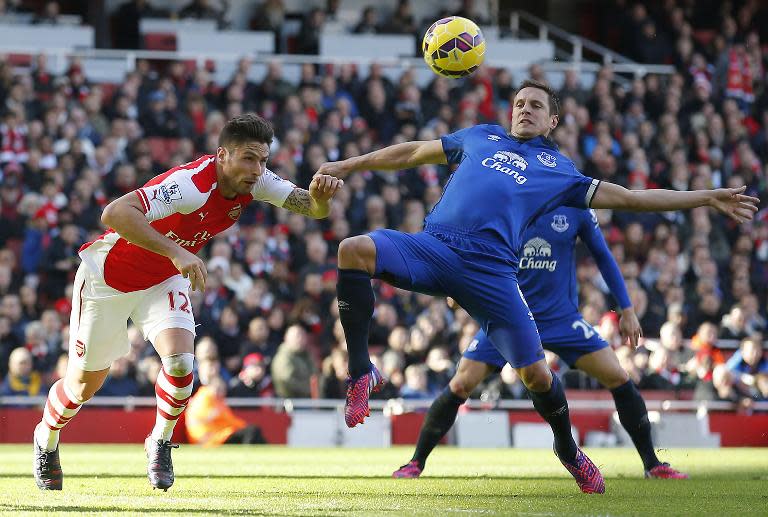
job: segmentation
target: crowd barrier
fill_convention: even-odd
[[[259,428],[268,443],[296,446],[349,446],[380,447],[415,444],[429,400],[409,400],[371,401],[372,413],[364,426],[349,430],[343,423],[343,401],[318,399],[268,399],[227,399],[236,414]],[[648,392],[647,403],[659,447],[686,446],[768,446],[768,402],[756,402],[750,414],[735,411],[732,404],[724,402],[705,403],[689,400],[654,399],[654,392]],[[491,404],[471,400],[461,410],[456,425],[446,439],[447,443],[463,447],[544,447],[551,440],[551,434],[528,400],[514,400]],[[62,436],[64,443],[141,443],[155,420],[154,398],[128,398],[95,397],[71,422]],[[596,398],[582,399],[573,391],[570,404],[574,433],[583,445],[631,445],[620,436],[612,400]],[[0,443],[23,443],[29,441],[35,426],[40,420],[43,397],[1,397],[0,402]],[[182,417],[173,438],[178,443],[188,443]]]

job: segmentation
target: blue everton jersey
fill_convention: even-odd
[[[425,231],[445,240],[459,236],[461,240],[452,241],[452,247],[477,252],[472,243],[482,247],[482,255],[490,259],[503,261],[514,269],[518,263],[518,253],[523,243],[523,233],[533,220],[556,207],[563,205],[580,208],[588,207],[600,181],[583,176],[569,159],[562,155],[554,144],[542,137],[522,141],[509,136],[500,125],[478,125],[441,137],[443,149],[449,163],[459,164],[446,185],[441,199],[425,219]]]
[[[518,282],[536,322],[555,319],[578,312],[578,293],[575,266],[575,246],[577,238],[581,237],[591,250],[595,247],[606,247],[596,217],[592,211],[567,207],[559,207],[541,216],[523,233],[523,242],[520,252]]]

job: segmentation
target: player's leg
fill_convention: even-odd
[[[449,384],[434,401],[428,411],[419,434],[415,452],[410,462],[393,473],[394,478],[412,478],[419,477],[425,466],[426,461],[431,452],[454,424],[459,408],[467,399],[471,393],[489,374],[498,369],[498,364],[469,359],[465,356],[460,361],[456,372]],[[483,334],[482,338],[485,344],[484,348],[490,348],[489,352],[500,360],[502,367],[506,362],[498,353]]]
[[[346,337],[349,359],[349,374],[354,380],[372,370],[368,351],[368,340],[369,328],[374,309],[375,296],[370,282],[375,271],[376,259],[376,246],[372,238],[366,234],[344,239],[340,244],[338,251],[338,266],[339,270],[337,288],[339,315]]]
[[[109,372],[109,368],[96,371],[83,371],[70,363],[64,378],[60,379],[54,383],[50,389],[43,413],[42,421],[36,426],[34,433],[35,465],[34,473],[37,486],[42,490],[62,490],[63,476],[59,456],[59,442],[60,432],[79,411],[82,405],[93,397],[96,391],[101,387]]]
[[[558,378],[552,374],[545,362],[543,350],[536,325],[513,275],[502,275],[491,272],[485,273],[475,270],[471,291],[463,290],[456,299],[485,329],[493,345],[511,366],[515,368],[526,387],[537,411],[551,427],[554,435],[554,450],[561,462],[574,477],[581,491],[587,493],[604,493],[604,480],[598,469],[578,447],[572,437],[568,406],[563,387]]]
[[[152,487],[166,490],[175,482],[170,449],[177,447],[170,443],[176,423],[185,409],[193,387],[194,346],[195,326],[188,294],[190,282],[177,274],[145,292],[142,299],[130,317],[153,345],[161,359],[162,367],[157,379],[155,388],[157,408],[155,425],[145,441],[145,448],[148,458],[148,476]]]
[[[578,358],[573,365],[597,380],[612,393],[620,422],[630,436],[643,462],[646,477],[680,479],[689,477],[684,474],[675,470],[668,463],[663,463],[657,458],[654,448],[652,439],[651,428],[645,403],[639,391],[626,372],[621,366],[615,353],[611,348],[607,346],[598,350],[592,351]]]
[[[430,294],[445,293],[441,281],[449,276],[457,256],[435,238],[424,233],[408,234],[391,230],[377,230],[366,236],[359,236],[345,239],[340,245],[338,254],[339,276],[337,290],[340,320],[344,329],[349,355],[349,375],[345,411],[345,422],[349,428],[362,422],[369,413],[368,399],[371,393],[380,389],[384,381],[376,368],[371,364],[368,349],[368,333],[375,301],[371,283],[371,278],[380,278],[397,287]]]
[[[108,374],[112,361],[128,352],[129,347],[126,325],[118,323],[127,321],[134,299],[133,295],[115,291],[103,284],[102,280],[82,263],[75,276],[70,323],[69,362],[65,377],[54,383],[49,392],[41,421],[34,430],[35,478],[40,489],[61,489],[63,477],[59,457],[59,440],[61,431],[75,416],[86,401],[90,400],[102,385]]]

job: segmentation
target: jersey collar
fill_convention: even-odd
[[[508,135],[512,140],[521,144],[529,144],[535,147],[544,147],[559,151],[558,145],[552,140],[548,138],[541,135],[535,137],[527,140],[520,139],[512,135]]]

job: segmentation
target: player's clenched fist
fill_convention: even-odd
[[[349,167],[346,165],[347,161],[345,159],[344,161],[328,162],[322,164],[317,171],[316,175],[328,175],[333,176],[339,178],[344,178],[351,172]]]
[[[331,199],[335,194],[344,184],[343,180],[329,175],[317,173],[313,178],[310,184],[309,189],[310,196],[316,201],[322,202]]]
[[[204,291],[207,278],[207,271],[203,261],[199,257],[184,249],[179,247],[179,251],[175,256],[171,258],[172,263],[179,271],[183,277],[190,279],[191,290],[195,290]]]

